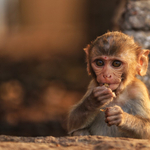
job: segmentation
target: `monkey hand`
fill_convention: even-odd
[[[113,93],[111,89],[104,86],[97,86],[99,87],[95,87],[93,90],[93,93],[94,101],[97,106],[98,107],[102,106],[106,104],[107,104],[112,101],[114,97],[116,97],[115,93],[114,92]]]
[[[106,108],[105,115],[105,119],[106,117],[105,122],[106,122],[108,126],[115,125],[119,126],[120,125],[124,122],[124,117],[125,113],[120,106],[115,105],[114,107],[110,107]]]

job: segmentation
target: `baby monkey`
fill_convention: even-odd
[[[87,66],[88,73],[93,77],[89,85],[88,89],[86,93],[80,101],[72,109],[69,115],[68,122],[68,130],[70,135],[97,135],[115,137],[147,138],[150,138],[150,103],[148,91],[146,87],[143,82],[136,78],[136,75],[144,76],[146,73],[148,65],[148,58],[149,50],[143,49],[136,43],[134,42],[133,38],[123,33],[115,31],[117,32],[109,32],[101,36],[97,37],[95,41],[90,44],[84,49],[86,54]]]

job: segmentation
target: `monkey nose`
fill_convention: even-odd
[[[106,74],[108,75],[103,75],[104,78],[111,78],[112,77],[111,74]]]

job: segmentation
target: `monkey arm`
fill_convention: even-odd
[[[77,132],[78,130],[79,135],[87,135],[88,127],[90,127],[91,124],[97,115],[100,111],[100,108],[105,105],[112,100],[114,95],[113,94],[111,90],[107,88],[102,86],[103,87],[98,86],[96,82],[93,80],[92,80],[88,88],[88,90],[85,95],[79,103],[75,106],[74,107],[71,112],[69,116],[68,123],[68,128],[69,134],[74,134],[75,130]]]
[[[79,131],[80,130],[89,127],[92,122],[97,114],[98,112],[99,114],[99,108],[95,108],[97,107],[91,103],[93,98],[92,94],[93,88],[97,86],[96,82],[93,80],[89,83],[88,89],[86,93],[82,99],[80,100],[78,104],[74,106],[69,115],[68,120],[68,133],[71,134],[75,131]]]
[[[140,116],[134,116],[130,114],[124,112],[124,119],[123,123],[118,126],[120,130],[122,130],[124,132],[128,133],[129,137],[140,138],[145,139],[150,138],[150,119],[147,119]]]
[[[76,131],[78,131],[82,129],[87,128],[91,124],[95,117],[99,112],[99,111],[98,107],[97,110],[94,105],[91,102],[90,104],[91,100],[92,96],[88,94],[92,92],[90,91],[88,91],[80,102],[75,106],[74,107],[71,112],[68,119],[68,128],[69,134],[71,134]]]
[[[150,138],[150,105],[149,94],[148,94],[146,86],[139,80],[138,79],[134,79],[136,80],[129,86],[128,91],[129,97],[127,98],[126,96],[126,99],[130,99],[128,102],[128,103],[132,109],[132,114],[127,114],[129,113],[124,112],[124,119],[123,123],[122,123],[117,127],[123,131],[124,131],[130,135],[130,137],[136,136],[134,137],[139,138]]]
[[[135,80],[135,82],[132,82],[132,84],[128,86],[128,90],[127,93],[122,94],[122,97],[127,103],[121,106],[124,106],[121,108],[120,106],[116,105],[112,107],[108,107],[105,113],[106,114],[106,118],[105,122],[109,125],[117,125],[119,130],[121,130],[121,132],[123,132],[129,136],[127,137],[138,138],[150,138],[150,104],[149,95],[144,84],[140,81],[139,80]],[[117,100],[120,102],[121,100],[122,99]]]

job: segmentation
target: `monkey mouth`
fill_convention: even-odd
[[[111,85],[107,83],[103,83],[102,85],[106,86],[104,87],[109,87]]]
[[[111,85],[108,83],[101,83],[100,86],[110,87],[109,86]]]
[[[101,83],[100,86],[104,86],[111,89],[113,91],[114,91],[118,88],[120,83]]]

